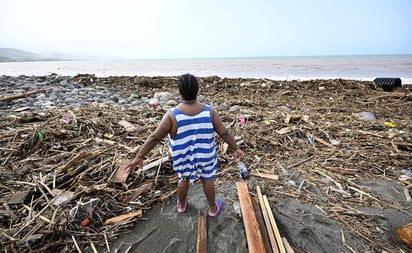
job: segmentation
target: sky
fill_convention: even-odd
[[[0,48],[14,48],[37,53],[53,52],[63,54],[97,56],[103,58],[119,57],[125,59],[192,58],[227,57],[251,57],[339,55],[398,54],[412,54],[412,0],[0,0]]]

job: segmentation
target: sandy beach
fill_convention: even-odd
[[[340,79],[297,81],[278,81],[263,79],[200,77],[200,101],[210,104],[216,109],[247,155],[244,161],[254,174],[248,182],[241,179],[231,152],[217,137],[219,169],[216,181],[216,191],[225,204],[218,217],[207,219],[207,252],[249,252],[244,224],[238,210],[239,201],[235,182],[246,182],[252,199],[256,197],[256,185],[267,196],[281,235],[286,238],[295,252],[409,252],[407,246],[399,240],[396,232],[399,227],[412,221],[412,204],[410,196],[412,179],[412,97],[409,87],[404,86],[387,93],[372,82]],[[38,77],[1,77],[0,128],[0,158],[1,195],[0,221],[2,252],[72,252],[76,251],[93,252],[93,246],[101,252],[196,252],[197,215],[206,210],[206,201],[199,183],[195,182],[189,189],[189,207],[187,213],[179,214],[176,210],[176,179],[169,160],[141,174],[130,174],[124,183],[112,183],[111,179],[123,160],[133,158],[137,149],[156,126],[165,111],[180,101],[175,84],[177,77],[110,77],[100,78],[93,75],[80,75],[72,77],[51,75]],[[166,141],[154,149],[147,158],[146,164],[166,155]],[[105,222],[110,218],[142,209],[142,216],[134,216],[115,224]],[[72,194],[61,203],[55,204],[54,188]],[[278,181],[261,178],[259,173],[277,175]],[[95,198],[100,199],[88,211],[84,204]],[[31,95],[14,98],[19,93],[42,90]],[[17,201],[14,195],[27,191],[26,197]],[[90,220],[90,225],[80,226],[85,214]],[[122,120],[127,121],[130,125],[125,126]]]

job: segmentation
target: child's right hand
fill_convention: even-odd
[[[128,165],[124,167],[124,170],[127,170],[129,172],[134,172],[136,168],[136,167],[143,168],[143,159],[139,157],[137,157],[131,161]]]
[[[234,152],[235,159],[240,160],[241,160],[245,157],[245,153],[240,149],[236,149]]]

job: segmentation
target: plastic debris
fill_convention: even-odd
[[[356,114],[363,120],[368,121],[372,121],[376,120],[376,118],[374,114],[370,112],[360,112]]]

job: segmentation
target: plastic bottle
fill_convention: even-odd
[[[246,166],[243,162],[239,161],[238,164],[239,171],[241,175],[241,177],[245,180],[249,179],[250,177],[249,172]]]

